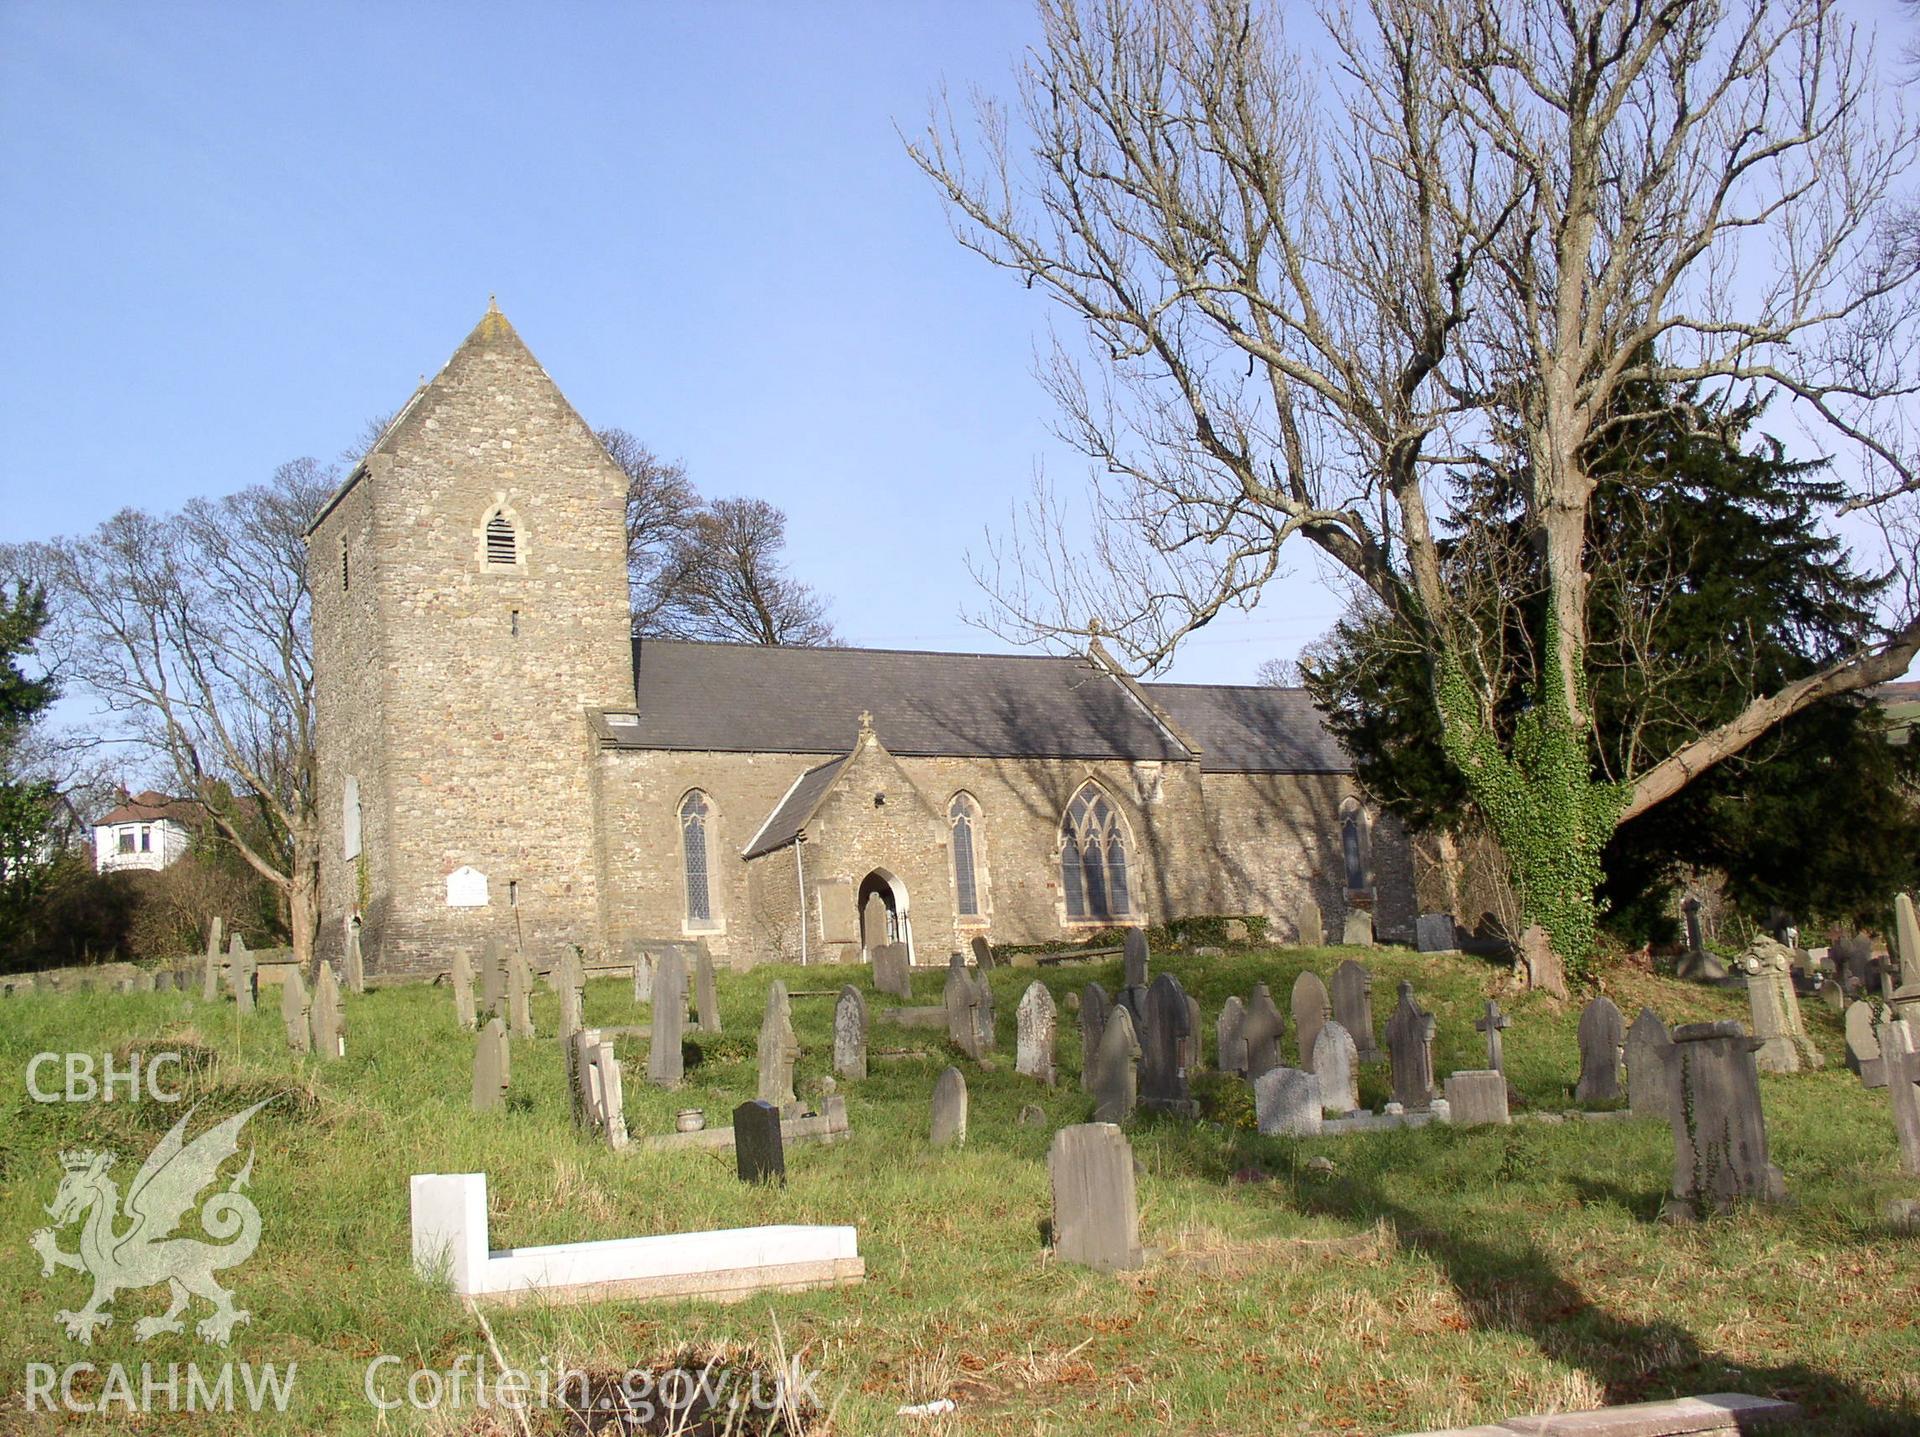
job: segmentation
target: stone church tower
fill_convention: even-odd
[[[337,959],[356,924],[371,973],[442,970],[455,946],[474,948],[493,934],[551,951],[566,942],[597,946],[595,792],[584,712],[632,703],[633,675],[624,537],[624,476],[498,310],[492,306],[437,376],[420,388],[315,519],[308,534],[319,752],[321,954]]]

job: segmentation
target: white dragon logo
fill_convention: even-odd
[[[133,1327],[138,1341],[183,1330],[182,1314],[195,1294],[213,1305],[214,1311],[195,1325],[199,1337],[224,1345],[236,1325],[250,1320],[250,1313],[234,1308],[232,1294],[215,1282],[214,1273],[243,1263],[257,1248],[261,1225],[258,1209],[242,1192],[251,1177],[252,1153],[224,1190],[211,1194],[199,1212],[201,1225],[213,1242],[172,1235],[203,1190],[217,1179],[221,1165],[237,1152],[240,1131],[265,1102],[261,1102],[206,1130],[189,1144],[183,1139],[191,1108],[154,1149],[133,1180],[124,1201],[131,1226],[117,1231],[121,1200],[117,1184],[107,1175],[118,1155],[90,1149],[65,1150],[59,1155],[65,1173],[53,1203],[46,1208],[55,1225],[37,1230],[30,1239],[48,1277],[60,1266],[91,1274],[95,1288],[85,1308],[56,1314],[70,1337],[90,1346],[95,1329],[111,1325],[114,1316],[103,1309],[120,1291],[168,1284],[172,1302],[164,1315],[143,1317]],[[54,1231],[84,1217],[77,1254],[58,1249]]]

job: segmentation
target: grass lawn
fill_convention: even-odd
[[[408,1175],[485,1170],[496,1247],[771,1223],[856,1224],[868,1274],[864,1286],[726,1305],[637,1303],[489,1310],[493,1340],[515,1365],[626,1370],[694,1343],[797,1355],[840,1432],[1395,1432],[1720,1389],[1783,1395],[1805,1404],[1820,1432],[1920,1431],[1920,1241],[1887,1235],[1879,1215],[1886,1199],[1920,1192],[1899,1170],[1888,1100],[1846,1072],[1838,1018],[1817,1002],[1804,1005],[1825,1071],[1762,1081],[1774,1156],[1792,1200],[1677,1229],[1654,1221],[1672,1174],[1667,1128],[1647,1120],[1406,1131],[1295,1142],[1216,1123],[1137,1123],[1143,1241],[1161,1255],[1145,1272],[1116,1278],[1053,1264],[1042,1247],[1050,1128],[1087,1119],[1070,991],[1119,981],[1118,961],[994,974],[1000,1046],[990,1071],[970,1070],[971,1132],[964,1150],[930,1151],[925,1140],[933,1079],[953,1057],[940,1035],[874,1021],[872,1047],[921,1050],[873,1060],[870,1080],[845,1086],[852,1141],[790,1149],[785,1189],[743,1188],[728,1153],[614,1154],[573,1132],[557,1042],[515,1042],[510,1109],[482,1116],[468,1110],[473,1036],[457,1030],[449,991],[418,986],[347,998],[349,1057],[331,1065],[286,1054],[274,994],[250,1017],[182,995],[28,995],[0,1005],[0,1312],[0,1432],[519,1432],[498,1410],[376,1410],[364,1391],[370,1361],[391,1354],[379,1395],[405,1397],[405,1375],[488,1350],[474,1315],[409,1271]],[[113,1148],[121,1190],[184,1107],[148,1101],[38,1105],[26,1095],[25,1067],[36,1052],[185,1051],[194,1128],[273,1096],[246,1131],[262,1234],[257,1254],[225,1277],[252,1316],[226,1352],[186,1335],[134,1341],[133,1321],[164,1306],[163,1288],[123,1292],[92,1349],[68,1340],[54,1314],[85,1302],[87,1280],[66,1268],[47,1278],[28,1243],[59,1183],[62,1148]],[[286,1413],[27,1413],[28,1364],[215,1368],[227,1359],[299,1372]],[[703,1105],[716,1123],[754,1089],[754,1042],[768,978],[804,989],[868,984],[865,970],[815,968],[721,976],[725,1036],[709,1040],[677,1093],[645,1083],[645,1037],[621,1039],[629,1127],[637,1134],[669,1131],[676,1108]],[[1504,976],[1477,960],[1385,950],[1371,956],[1380,1026],[1403,976],[1438,1018],[1437,1073],[1485,1063],[1473,1019]],[[1508,1076],[1526,1108],[1561,1111],[1577,1071],[1577,1006],[1506,996]],[[1223,999],[1264,979],[1282,1008],[1303,965],[1330,977],[1341,949],[1155,960],[1181,977],[1213,1023]],[[1060,1001],[1062,1087],[1050,1092],[1012,1073],[1014,1007],[1036,975]],[[1747,1015],[1744,997],[1623,971],[1608,986],[1629,1021],[1648,1002],[1670,1023]],[[803,1097],[830,1071],[832,998],[795,998]],[[590,1025],[642,1023],[624,982],[596,980],[586,994]],[[899,1407],[951,1397],[952,1415],[898,1419]],[[1362,1101],[1385,1101],[1385,1067],[1363,1070]],[[1212,1113],[1251,1109],[1207,1079]],[[535,1019],[551,1034],[558,1003],[542,984]],[[937,1002],[941,973],[919,973],[916,1002]],[[1049,1128],[1019,1124],[1026,1103],[1045,1107]],[[98,1398],[102,1378],[82,1373],[74,1396]]]

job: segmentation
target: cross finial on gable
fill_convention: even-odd
[[[870,710],[863,710],[859,715],[859,731],[861,739],[870,739],[874,737],[873,716]]]

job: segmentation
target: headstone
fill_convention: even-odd
[[[1387,1037],[1390,1055],[1393,1098],[1409,1110],[1423,1110],[1429,1107],[1435,1094],[1432,1049],[1436,1021],[1414,1002],[1412,982],[1402,981],[1399,987],[1399,1001],[1387,1025]]]
[[[299,965],[290,966],[282,982],[281,1003],[280,1007],[289,1051],[299,1055],[311,1052],[310,1004],[307,989],[299,970]]]
[[[1523,977],[1529,990],[1544,991],[1564,1001],[1568,995],[1561,957],[1553,950],[1548,932],[1540,924],[1532,924],[1522,934],[1519,941],[1519,960]]]
[[[839,1077],[854,1080],[864,1080],[868,1074],[867,1054],[869,1021],[866,1001],[858,989],[851,985],[843,985],[836,1003],[834,1014],[834,1072]]]
[[[655,954],[644,948],[636,941],[630,941],[628,948],[628,959],[631,969],[633,1001],[637,1004],[652,1002],[657,959]]]
[[[256,961],[239,935],[235,933],[231,940],[228,962],[228,980],[234,996],[237,1009],[242,1015],[255,1012],[258,987],[258,970]]]
[[[1301,1137],[1318,1135],[1321,1130],[1323,1113],[1320,1085],[1316,1076],[1298,1069],[1279,1067],[1265,1073],[1253,1083],[1258,1131],[1263,1135]]]
[[[473,976],[471,958],[464,948],[456,949],[452,965],[451,980],[458,1024],[463,1030],[474,1030],[477,1019],[473,987]]]
[[[1105,1271],[1135,1270],[1145,1265],[1145,1256],[1139,1241],[1133,1156],[1123,1132],[1111,1122],[1098,1122],[1063,1128],[1055,1134],[1048,1160],[1052,1202],[1051,1236],[1054,1254],[1061,1261]]]
[[[1583,1103],[1615,1102],[1620,1098],[1619,1069],[1625,1038],[1625,1020],[1616,1005],[1604,995],[1591,1000],[1583,1010],[1578,1027],[1581,1072],[1575,1088],[1575,1101]]]
[[[695,994],[698,1032],[708,1034],[720,1034],[723,1030],[717,994],[714,964],[707,945],[703,939],[698,945],[695,966]]]
[[[535,1035],[531,1011],[531,992],[533,980],[530,966],[522,953],[515,951],[507,957],[507,1001],[510,1032],[513,1037],[529,1039]]]
[[[1150,957],[1146,934],[1138,927],[1126,929],[1123,936],[1123,953],[1124,987],[1145,989],[1149,982],[1149,967]]]
[[[1746,972],[1754,1038],[1761,1040],[1754,1059],[1760,1072],[1791,1073],[1822,1066],[1824,1059],[1807,1036],[1792,978],[1793,951],[1765,935],[1759,935],[1742,957],[1740,965]]]
[[[970,946],[976,968],[983,972],[995,966],[995,957],[992,947],[983,935],[975,935],[971,940]]]
[[[878,892],[870,895],[862,910],[861,930],[863,946],[869,953],[892,940],[887,905]]]
[[[1779,1201],[1785,1197],[1784,1178],[1768,1159],[1768,1144],[1754,1054],[1759,1045],[1737,1021],[1681,1025],[1671,1033],[1675,1050],[1670,1115],[1675,1144],[1675,1167],[1669,1218],[1690,1218],[1746,1198]]]
[[[930,1141],[933,1146],[940,1147],[964,1143],[967,1133],[968,1111],[968,1094],[965,1080],[959,1069],[950,1066],[944,1070],[936,1081],[932,1098]]]
[[[504,1021],[494,1016],[478,1034],[473,1072],[471,1101],[474,1111],[491,1111],[503,1107],[510,1080],[510,1066],[508,1038]]]
[[[1095,1098],[1094,1121],[1105,1123],[1121,1123],[1135,1111],[1138,1095],[1138,1063],[1142,1050],[1136,1038],[1130,1010],[1116,1004],[1108,1015],[1097,1051],[1092,1090]]]
[[[1205,1027],[1203,1013],[1198,999],[1189,993],[1186,999],[1189,1012],[1189,1037],[1187,1047],[1186,1064],[1189,1075],[1204,1068],[1204,1045]]]
[[[339,983],[331,963],[323,962],[320,966],[310,1008],[310,1023],[312,1051],[323,1059],[332,1060],[344,1057],[345,1045],[344,1011]]]
[[[1848,932],[1835,939],[1829,949],[1829,960],[1841,990],[1846,996],[1854,996],[1866,990],[1870,985],[1874,966],[1872,942],[1862,935]]]
[[[1242,1023],[1242,1035],[1246,1045],[1247,1058],[1245,1074],[1250,1081],[1283,1064],[1282,1045],[1285,1028],[1284,1018],[1274,1003],[1266,983],[1256,983],[1248,1003]]]
[[[155,974],[155,992],[169,992],[177,990],[176,975],[171,971],[163,971]],[[8,991],[12,993],[11,987]]]
[[[671,1088],[679,1086],[684,1075],[682,1050],[687,1012],[688,977],[682,954],[675,947],[658,955],[654,968],[650,1022],[650,1047],[648,1059],[648,1079],[655,1085]]]
[[[1511,1123],[1505,1077],[1503,1073],[1492,1070],[1460,1070],[1449,1075],[1443,1084],[1450,1123],[1458,1126],[1507,1125]]]
[[[785,1184],[784,1152],[780,1108],[763,1100],[754,1100],[742,1103],[735,1108],[732,1120],[737,1173],[740,1181],[751,1184]]]
[[[553,976],[556,983],[559,1000],[559,1013],[557,1035],[563,1045],[571,1041],[572,1036],[584,1029],[583,990],[576,978],[577,970],[570,956],[556,966]]]
[[[958,955],[954,955],[943,991],[943,1003],[946,1014],[949,1041],[969,1057],[977,1060],[981,1056],[977,1011],[980,1001],[980,992]]]
[[[1101,1041],[1112,1004],[1106,992],[1098,983],[1088,983],[1082,993],[1079,1014],[1082,1040],[1081,1051],[1081,1089],[1087,1092],[1094,1091]]]
[[[501,941],[496,937],[487,940],[483,947],[481,956],[482,1010],[490,1014],[503,1011],[506,994],[506,951]]]
[[[584,1029],[575,1033],[572,1040],[576,1054],[574,1066],[579,1076],[581,1119],[583,1127],[604,1139],[615,1149],[625,1148],[629,1141],[625,1122],[622,1077],[612,1043],[604,1040],[598,1029]]]
[[[873,982],[876,991],[888,993],[905,1000],[912,998],[911,970],[908,946],[903,943],[882,944],[872,951]]]
[[[796,1101],[793,1085],[794,1068],[800,1049],[791,1021],[790,1001],[784,981],[774,980],[769,985],[758,1044],[758,1098],[784,1111]]]
[[[1643,1007],[1626,1034],[1626,1054],[1629,1109],[1634,1115],[1669,1119],[1672,1103],[1674,1047],[1665,1025],[1651,1007]]]
[[[1911,1022],[1896,1019],[1883,1024],[1879,1031],[1883,1060],[1903,1169],[1909,1175],[1920,1175],[1920,1053],[1917,1049]]]
[[[1303,899],[1296,915],[1296,925],[1298,944],[1303,947],[1317,948],[1324,946],[1324,927],[1321,910],[1310,896]]]
[[[1312,1070],[1314,1045],[1321,1027],[1332,1018],[1332,1005],[1325,985],[1317,974],[1309,970],[1298,974],[1292,988],[1290,1006],[1294,1028],[1297,1053],[1303,1070]]]
[[[1487,999],[1482,1017],[1473,1026],[1485,1035],[1488,1057],[1488,1070],[1504,1073],[1503,1048],[1503,1032],[1510,1024],[1510,1017],[1502,1013],[1496,1001]]]
[[[212,1002],[218,997],[219,991],[223,929],[223,919],[216,915],[211,922],[208,943],[202,965],[202,1001]]]
[[[1435,953],[1451,951],[1457,946],[1455,936],[1455,922],[1453,914],[1419,914],[1416,920],[1416,948],[1420,953]]]
[[[1372,974],[1363,963],[1348,958],[1340,964],[1333,975],[1331,994],[1334,1018],[1346,1029],[1354,1041],[1360,1062],[1377,1062],[1381,1055],[1376,1042],[1371,1004]]]
[[[1702,905],[1697,897],[1690,895],[1683,900],[1681,907],[1684,920],[1687,944],[1686,952],[1691,957],[1700,957],[1707,953],[1700,913]]]
[[[364,956],[360,925],[357,921],[349,924],[346,947],[345,960],[346,986],[348,991],[362,995],[366,990]]]
[[[1319,1082],[1324,1112],[1329,1116],[1340,1116],[1356,1111],[1359,1106],[1357,1086],[1357,1054],[1352,1038],[1339,1022],[1329,1021],[1321,1026],[1312,1052],[1312,1070]]]
[[[1847,1006],[1844,1019],[1847,1067],[1860,1077],[1864,1086],[1871,1089],[1887,1086],[1886,1070],[1881,1045],[1877,1034],[1872,1002],[1865,1000],[1857,1000]]]
[[[972,1010],[975,1026],[975,1057],[982,1057],[995,1050],[997,1041],[995,1000],[991,986],[985,974],[980,974],[972,980],[976,989],[977,1001]]]
[[[1364,909],[1349,909],[1345,917],[1342,940],[1344,946],[1374,947],[1374,929],[1372,912]]]
[[[1047,987],[1036,980],[1028,987],[1017,1008],[1016,1072],[1051,1087],[1055,1080],[1055,1041],[1057,1022],[1056,1006]]]
[[[1898,958],[1899,987],[1920,988],[1920,916],[1916,912],[1914,900],[1909,894],[1901,893],[1895,897],[1895,935]]]
[[[1161,973],[1149,986],[1147,1000],[1147,1025],[1141,1037],[1140,1102],[1146,1109],[1190,1117],[1197,1114],[1186,1073],[1191,1065],[1192,1026],[1191,1011],[1183,987],[1171,973]]]
[[[1245,1077],[1248,1065],[1247,1045],[1244,1034],[1245,1008],[1238,996],[1230,996],[1223,1005],[1216,1029],[1217,1060],[1220,1073]]]

